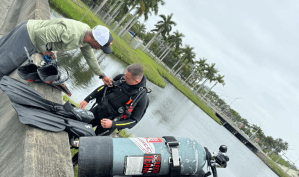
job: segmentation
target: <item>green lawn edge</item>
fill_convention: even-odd
[[[184,86],[175,78],[159,65],[152,59],[139,49],[134,50],[122,39],[113,32],[112,33],[114,39],[112,47],[113,53],[111,53],[128,64],[137,63],[141,64],[144,68],[144,73],[149,80],[158,86],[164,88],[165,84],[162,78],[163,77],[168,81],[182,93],[220,125],[221,123],[217,116],[214,113],[211,108],[207,107],[204,101],[200,100],[198,96],[194,95],[192,91],[186,86]],[[72,0],[49,0],[50,7],[57,11],[65,17],[77,20],[80,20],[89,8],[85,4],[79,0],[77,0],[83,7],[83,8],[78,5]],[[83,19],[82,22],[86,23],[92,28],[97,25],[102,25],[106,26],[101,20],[90,11],[89,11]]]
[[[289,177],[289,175],[285,173],[282,169],[278,167],[276,163],[274,162],[269,158],[267,158],[267,160],[270,165],[271,170],[276,173],[279,177]]]
[[[282,158],[280,158],[280,156],[274,153],[273,153],[268,157],[271,158],[275,163],[277,160],[277,163],[286,167],[290,167],[289,163]],[[296,170],[295,168],[291,167],[291,169]]]

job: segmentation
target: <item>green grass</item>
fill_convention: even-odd
[[[186,86],[183,86],[178,79],[174,77],[161,66],[158,64],[151,58],[139,49],[135,50],[129,46],[127,42],[112,32],[114,38],[112,47],[113,53],[111,53],[128,64],[137,63],[141,64],[144,68],[144,73],[148,79],[155,84],[163,88],[166,86],[162,78],[163,77],[179,90],[195,104],[200,108],[218,123],[220,124],[219,120],[212,110],[206,106],[205,102],[199,99],[198,96],[193,95],[192,91]],[[79,0],[76,1],[83,5],[83,9],[71,0],[50,0],[49,2],[51,7],[60,13],[67,18],[71,18],[79,21],[88,9],[86,5]],[[97,25],[102,25],[106,26],[101,20],[90,11],[87,14],[82,21],[87,24],[92,28]]]
[[[288,163],[282,158],[280,158],[277,163],[286,167],[290,167],[289,163]],[[273,153],[269,156],[275,163],[279,157],[280,156],[274,153]],[[290,168],[295,170],[297,170],[292,167]]]
[[[130,133],[129,135],[126,129],[118,131],[117,129],[114,131],[123,137],[126,138],[131,137]]]
[[[68,101],[72,104],[76,106],[77,107],[81,106],[80,105],[79,103],[76,103],[70,99],[67,95],[63,95],[63,101],[67,102]]]
[[[270,166],[269,166],[272,170],[274,172],[280,177],[289,177],[289,175],[288,175],[275,164],[275,162],[274,162],[270,159],[269,158],[267,159]]]
[[[78,175],[78,165],[76,165],[74,169],[74,176],[77,177]],[[78,151],[78,149],[71,149],[71,156],[73,157]]]

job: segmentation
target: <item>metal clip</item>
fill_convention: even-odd
[[[180,164],[179,149],[177,148],[172,148],[172,155],[173,167],[179,167],[180,165]]]
[[[180,165],[181,160],[180,162],[179,152],[180,148],[180,143],[176,142],[167,142],[166,145],[167,145],[167,149],[171,155],[171,158],[170,157],[169,161],[171,164],[171,159],[172,159],[173,168],[174,167],[179,167]],[[177,147],[172,147],[172,146],[176,146]]]

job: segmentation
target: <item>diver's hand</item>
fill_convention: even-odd
[[[108,119],[105,119],[105,118],[101,120],[101,126],[104,128],[111,128],[112,126],[112,120]]]
[[[80,104],[80,108],[79,106],[80,109],[84,109],[88,103],[88,101],[87,103],[84,99]]]
[[[112,87],[112,79],[106,76],[105,75],[102,79],[102,80],[108,87]]]
[[[45,50],[47,51],[43,52],[43,56],[47,55],[53,59],[57,58],[56,57],[55,54],[51,51]]]

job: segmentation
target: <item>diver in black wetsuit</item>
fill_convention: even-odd
[[[143,74],[143,67],[139,64],[132,64],[127,67],[126,74],[121,74],[117,76],[113,79],[117,83],[117,86],[109,87],[107,89],[105,98],[103,97],[104,91],[107,86],[105,85],[101,86],[95,90],[83,100],[80,104],[80,108],[83,110],[90,100],[96,98],[98,105],[90,110],[95,116],[95,120],[91,124],[98,127],[95,131],[96,135],[108,135],[112,133],[116,128],[121,129],[127,128],[131,128],[137,124],[140,120],[144,114],[149,102],[147,94],[143,94],[140,98],[130,115],[125,118],[115,118],[122,114],[122,112],[126,111],[125,106],[129,101],[130,99],[134,99],[142,89],[146,89],[146,78]]]

